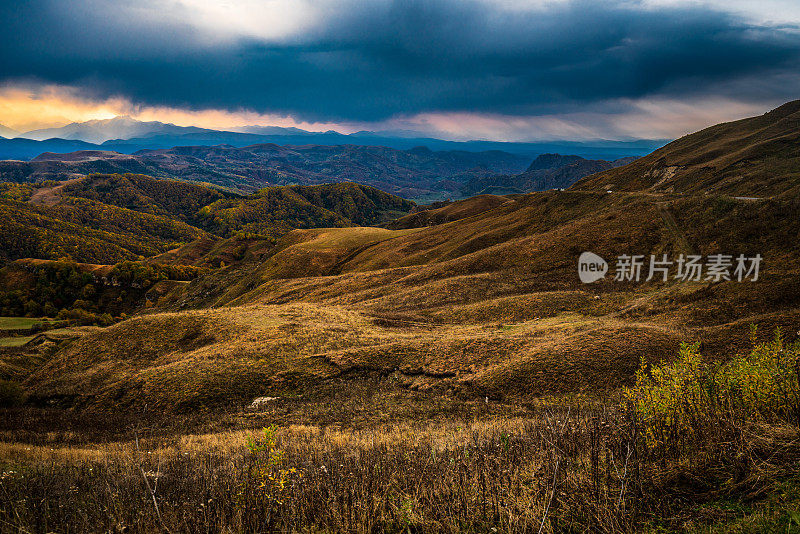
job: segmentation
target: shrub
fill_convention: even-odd
[[[255,490],[269,499],[282,504],[281,494],[292,479],[303,475],[293,467],[285,468],[284,451],[276,446],[276,433],[278,428],[274,425],[263,428],[263,436],[255,437],[248,437],[247,446],[251,456],[251,462],[250,475],[255,484]]]
[[[762,419],[770,421],[791,421],[800,425],[800,344],[784,345],[779,328],[773,340],[766,343],[756,344],[749,355],[732,359],[716,377],[716,386],[721,396],[731,409],[749,419]],[[755,338],[755,328],[751,337]]]
[[[91,326],[89,325],[107,326],[101,317],[96,314],[81,308],[76,308],[69,310],[61,310],[57,316],[58,319],[68,321],[70,325]]]
[[[673,362],[650,367],[644,358],[636,375],[635,387],[626,390],[626,395],[634,404],[642,423],[646,439],[649,445],[663,444],[677,437],[693,431],[696,411],[707,409],[710,404],[708,394],[708,369],[699,353],[699,344],[690,344],[682,343],[678,358]]]
[[[784,345],[779,329],[771,342],[756,344],[754,329],[752,337],[754,341],[752,352],[745,356],[735,357],[726,363],[713,365],[706,363],[699,352],[699,344],[682,344],[678,358],[673,362],[650,367],[644,360],[636,375],[635,386],[626,390],[625,395],[633,405],[642,423],[645,437],[649,446],[664,445],[693,437],[697,438],[722,422],[739,424],[745,421],[800,424],[800,344]]]
[[[56,308],[52,302],[49,301],[44,305],[43,310],[43,315],[47,316],[48,317],[55,317],[57,314],[59,310]]]

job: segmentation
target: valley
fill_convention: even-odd
[[[38,530],[66,521],[79,531],[95,521],[110,530],[122,524],[138,531],[215,529],[221,524],[251,531],[305,529],[313,517],[332,531],[472,530],[565,530],[635,531],[643,524],[683,531],[750,520],[781,521],[797,500],[796,377],[787,366],[796,361],[800,313],[800,204],[794,149],[780,150],[796,131],[797,106],[793,102],[763,116],[690,134],[640,159],[615,164],[541,157],[519,174],[467,181],[478,196],[418,206],[393,189],[348,182],[307,185],[274,185],[244,194],[241,181],[227,187],[132,173],[94,173],[58,182],[27,179],[2,184],[0,305],[7,324],[28,328],[45,320],[57,329],[9,334],[0,348],[1,450],[13,500],[28,494],[49,503],[48,478],[65,509],[29,504],[14,509]],[[758,279],[615,280],[614,260],[626,255],[678,258],[690,254],[762,257]],[[313,182],[331,176],[329,148],[249,147],[279,161],[268,172],[284,172],[296,157],[318,165]],[[178,167],[193,153],[214,154],[233,177],[232,147],[158,150],[149,157]],[[578,280],[577,257],[588,250],[611,263],[606,277],[589,285]],[[83,516],[69,488],[93,486],[114,480]],[[742,499],[760,476],[771,485],[749,501],[747,512],[721,512],[724,499]],[[600,169],[572,185],[551,182],[575,164]],[[748,376],[760,376],[780,393],[745,395]],[[434,166],[422,174],[440,176],[443,155],[424,154],[414,165]],[[374,183],[404,174],[399,165],[365,172]],[[120,506],[117,492],[142,505],[103,515],[103,507]],[[515,189],[522,180],[543,180],[548,190],[531,192]],[[717,389],[692,401],[706,412],[689,412],[679,399],[707,391]],[[117,159],[95,154],[74,157],[82,163]],[[658,387],[647,381],[672,373],[679,378]],[[466,172],[461,155],[453,155],[452,172]]]
[[[800,3],[795,0],[513,0],[69,0],[0,1],[0,534],[800,534]]]
[[[528,157],[501,151],[432,151],[423,145],[402,151],[386,147],[349,145],[337,146],[312,145],[290,146],[262,144],[242,147],[228,145],[176,147],[168,149],[145,149],[128,154],[105,150],[87,150],[64,153],[45,152],[27,161],[0,161],[0,180],[37,184],[49,180],[61,181],[98,173],[142,174],[154,177],[185,181],[241,194],[252,193],[268,186],[315,185],[343,182],[353,182],[377,188],[392,194],[423,203],[468,197],[483,192],[523,193],[554,188],[565,188],[587,175],[628,163],[631,157],[614,160],[587,160],[579,156],[562,157],[556,154],[541,154],[531,165]]]

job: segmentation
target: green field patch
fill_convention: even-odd
[[[64,326],[65,322],[44,317],[45,318],[17,317],[0,317],[0,331],[23,331],[35,328],[49,329],[60,326]]]
[[[8,337],[0,338],[0,347],[18,347],[23,345],[34,338],[36,336],[27,336],[21,337]]]
[[[48,319],[23,317],[0,317],[0,330],[7,330],[28,329],[34,327],[35,325],[45,323]]]

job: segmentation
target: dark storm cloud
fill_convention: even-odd
[[[780,97],[792,87],[770,85],[769,80],[792,76],[800,62],[800,38],[796,27],[760,27],[707,7],[646,8],[636,4],[569,3],[535,11],[505,11],[481,2],[407,0],[352,4],[320,27],[277,43],[245,38],[209,45],[191,25],[136,17],[112,1],[87,0],[71,2],[22,1],[0,7],[0,76],[4,80],[28,79],[77,86],[88,96],[123,95],[140,104],[201,108],[247,109],[284,113],[312,120],[379,120],[395,114],[463,110],[486,113],[529,114],[564,112],[587,104],[655,95],[673,97],[709,94],[755,99]]]

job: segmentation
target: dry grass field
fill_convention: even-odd
[[[542,399],[525,404],[458,400],[446,395],[434,397],[371,381],[349,380],[346,387],[330,388],[328,402],[308,402],[298,398],[280,398],[258,412],[236,412],[165,420],[113,415],[100,421],[73,413],[17,410],[6,413],[10,421],[24,424],[2,430],[2,499],[0,532],[78,531],[83,532],[623,532],[644,531],[793,532],[799,525],[795,511],[800,503],[800,481],[795,470],[800,457],[798,426],[768,414],[741,424],[741,412],[715,404],[689,434],[674,433],[676,423],[640,419],[648,414],[618,395],[603,399],[577,396]],[[650,442],[641,432],[667,436],[663,442]],[[43,431],[59,417],[60,432]]]
[[[674,361],[682,342],[699,342],[708,365],[747,354],[752,349],[751,324],[759,324],[762,342],[778,327],[790,343],[800,327],[796,232],[795,201],[776,199],[756,203],[727,197],[551,192],[521,196],[470,216],[433,226],[400,230],[357,228],[294,230],[271,246],[233,239],[169,253],[208,266],[201,251],[247,249],[228,263],[163,295],[152,308],[110,327],[79,330],[66,340],[2,353],[6,375],[22,385],[26,404],[5,410],[0,433],[3,497],[0,532],[67,530],[102,532],[478,532],[789,531],[798,528],[798,433],[791,394],[778,408],[743,412],[720,397],[695,419],[696,431],[681,433],[674,418],[651,423],[623,389],[634,384],[639,365]],[[609,259],[626,252],[675,254],[688,251],[762,253],[765,262],[759,282],[615,282],[610,279],[584,286],[577,279],[575,260],[580,251],[591,250]],[[653,444],[644,437],[655,428],[665,441]],[[247,407],[256,397],[271,397],[256,410]]]
[[[465,218],[433,226],[400,230],[349,228],[294,230],[264,252],[250,239],[240,259],[188,283],[174,285],[144,314],[106,329],[99,329],[54,350],[46,362],[20,378],[32,402],[115,410],[146,405],[173,412],[202,408],[245,406],[255,397],[312,391],[337,377],[391,376],[410,388],[469,397],[499,399],[616,389],[629,383],[642,358],[654,363],[674,356],[681,341],[701,341],[706,355],[713,358],[747,350],[749,324],[756,323],[768,331],[779,326],[791,338],[800,328],[797,236],[800,231],[795,199],[749,202],[725,197],[566,192],[528,194]],[[577,280],[576,257],[588,249],[610,260],[624,253],[679,255],[687,248],[698,253],[763,254],[763,265],[758,282],[614,282],[613,272],[600,282],[585,286]],[[173,255],[204,261],[194,243]],[[225,249],[223,242],[201,250]]]
[[[147,260],[148,264],[203,266],[191,280],[165,280],[133,315],[110,326],[52,331],[0,352],[0,532],[796,532],[800,527],[800,360],[800,215],[800,199],[793,181],[755,183],[753,192],[722,170],[719,188],[692,189],[710,154],[690,152],[705,145],[685,138],[631,165],[588,178],[572,190],[503,197],[486,195],[409,215],[383,227],[300,228],[278,236],[205,237]],[[759,281],[614,281],[614,260],[620,255],[761,254]],[[762,139],[773,139],[772,124],[794,120],[795,111],[784,109],[776,115],[697,134],[702,139],[726,130],[715,165],[728,165],[722,144],[750,143],[744,131],[760,125]],[[612,265],[604,280],[582,285],[576,263],[583,251],[595,252]],[[663,160],[671,170],[659,179],[644,172]]]

